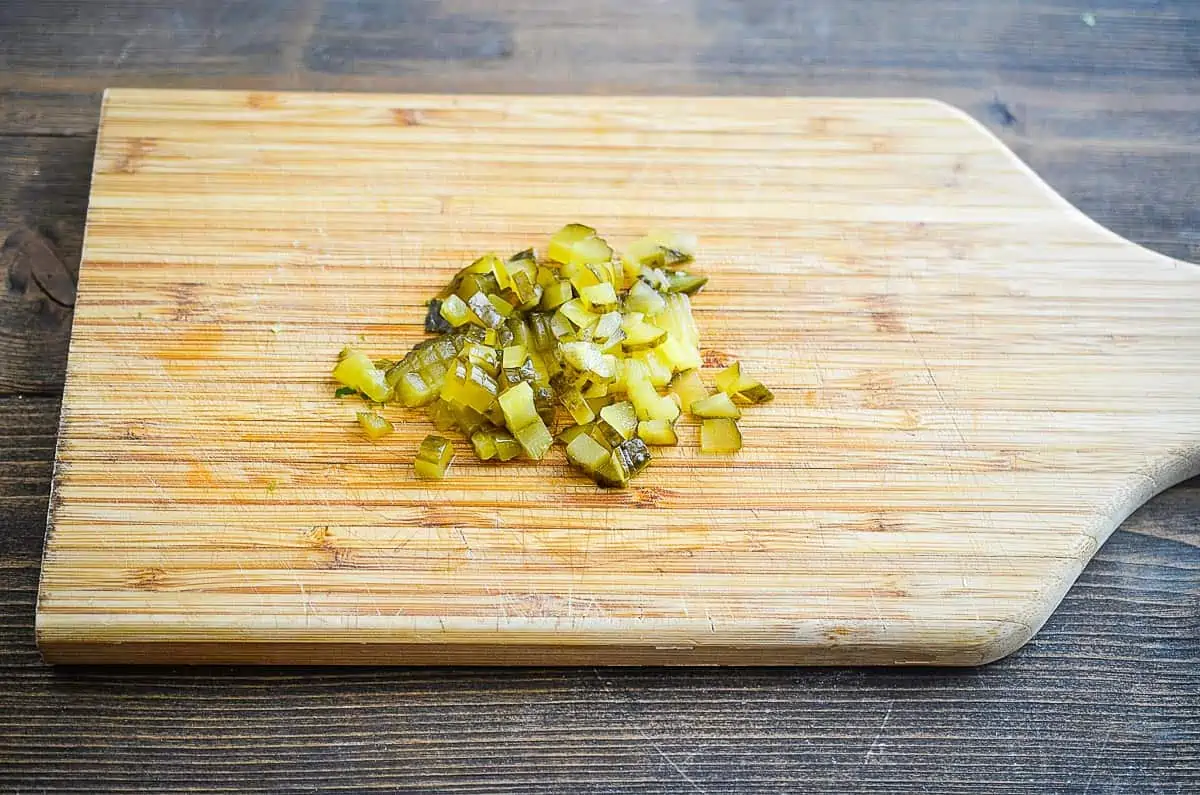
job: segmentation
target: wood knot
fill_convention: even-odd
[[[181,283],[168,289],[174,303],[172,314],[172,319],[176,321],[189,321],[196,315],[200,308],[198,294],[200,285],[196,283]]]
[[[485,526],[490,524],[494,521],[493,517],[482,511],[475,510],[452,504],[445,505],[430,505],[423,508],[420,524],[427,527],[440,527]]]
[[[321,526],[312,528],[305,536],[306,543],[314,549],[330,551],[335,549],[334,537],[328,526]]]
[[[656,508],[660,506],[671,494],[665,489],[654,487],[638,487],[633,490],[633,504],[639,507]]]
[[[336,536],[328,526],[317,526],[303,535],[303,543],[314,552],[318,553],[315,565],[330,569],[342,569],[357,568],[358,564],[354,550],[338,545]]]
[[[135,138],[128,141],[116,164],[116,171],[126,174],[135,174],[143,163],[146,157],[156,148],[157,144],[153,139],[145,138]]]
[[[825,633],[827,640],[835,643],[843,640],[853,634],[853,630],[844,626],[834,626]]]
[[[262,110],[263,109],[274,109],[280,107],[280,102],[278,97],[274,94],[269,93],[255,92],[248,95],[246,99],[246,104],[249,108]]]
[[[817,136],[827,135],[829,133],[832,120],[828,117],[818,116],[811,119],[809,123],[809,134]]]
[[[901,532],[905,529],[902,524],[893,520],[881,516],[872,519],[867,522],[863,529],[872,532]]]
[[[68,309],[73,307],[76,296],[76,279],[73,270],[67,266],[50,240],[32,228],[20,228],[8,235],[0,249],[0,261],[7,275],[6,283],[10,294],[18,294],[25,300],[38,300],[44,297],[60,307]]]
[[[195,461],[189,467],[186,477],[188,486],[195,488],[208,489],[213,489],[217,487],[218,483],[211,470],[201,462]]]
[[[898,334],[905,334],[908,330],[903,318],[892,305],[890,297],[885,295],[871,295],[863,299],[875,329],[881,333]]]
[[[402,126],[418,126],[422,124],[422,117],[421,112],[415,109],[405,108],[394,108],[392,112],[393,119],[396,124]]]
[[[728,367],[734,361],[734,357],[727,353],[721,351],[710,349],[705,349],[701,351],[703,367],[722,368]]]
[[[134,571],[130,579],[130,584],[135,588],[141,590],[159,590],[164,587],[167,575],[166,571],[159,567],[146,567]]]
[[[863,397],[863,405],[868,408],[877,409],[893,409],[897,403],[895,393],[896,384],[894,378],[885,371],[866,371],[861,375],[860,386]]]

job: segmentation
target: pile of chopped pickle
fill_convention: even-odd
[[[678,444],[675,426],[683,410],[701,420],[700,448],[703,453],[733,453],[742,447],[739,405],[770,401],[773,393],[734,363],[716,376],[717,391],[710,394],[701,381],[699,337],[688,298],[703,288],[708,279],[681,268],[695,258],[696,238],[681,233],[654,231],[618,253],[589,226],[568,224],[552,236],[544,258],[527,249],[507,259],[488,253],[460,271],[428,306],[425,330],[436,335],[416,345],[400,362],[375,361],[355,349],[343,349],[332,375],[342,385],[336,395],[356,394],[373,403],[425,407],[438,431],[461,431],[480,460],[543,459],[557,437],[569,461],[602,487],[624,487],[651,462],[650,447]],[[431,434],[421,444],[414,465],[418,478],[442,479],[455,454],[451,441]],[[393,432],[392,423],[373,410],[357,413],[363,433],[372,440]],[[560,407],[571,422],[554,436]]]

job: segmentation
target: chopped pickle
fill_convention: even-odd
[[[594,412],[598,413],[600,409],[616,401],[616,398],[610,394],[608,395],[600,396],[598,397],[586,398],[588,404]]]
[[[586,328],[599,321],[599,316],[588,309],[585,304],[582,298],[577,298],[569,301],[562,305],[559,310],[576,328]]]
[[[500,356],[496,349],[488,345],[474,342],[468,342],[458,356],[462,360],[480,367],[490,375],[494,377],[499,374],[500,364]]]
[[[535,417],[534,421],[514,432],[515,438],[528,458],[535,460],[541,460],[553,443],[553,438],[546,426],[541,419]]]
[[[636,352],[651,349],[665,342],[668,332],[639,318],[627,314],[622,323],[622,328],[626,336],[622,343],[622,348],[627,352]]]
[[[649,379],[655,387],[665,387],[669,384],[673,370],[668,361],[661,355],[659,349],[642,351],[632,354],[632,358],[643,363],[647,369]]]
[[[574,290],[570,280],[556,280],[544,288],[540,303],[540,308],[547,311],[554,310],[573,299],[574,295]]]
[[[645,443],[640,438],[632,438],[623,442],[614,449],[614,455],[619,457],[624,469],[628,473],[626,478],[630,478],[641,472],[648,464],[651,459],[651,455]]]
[[[578,263],[569,263],[563,267],[561,272],[563,276],[567,278],[572,285],[575,291],[578,292],[590,286],[598,284],[602,281],[595,271],[585,265]]]
[[[559,406],[573,423],[558,435],[572,464],[602,487],[623,487],[651,461],[648,445],[678,445],[675,424],[683,409],[702,419],[701,448],[704,453],[740,450],[739,403],[761,403],[774,397],[764,385],[745,375],[737,362],[716,376],[717,392],[709,396],[702,383],[700,338],[688,297],[705,287],[708,278],[683,269],[696,255],[696,237],[677,231],[653,230],[618,252],[591,227],[570,223],[551,236],[546,259],[540,260],[531,247],[506,259],[489,252],[462,268],[426,306],[424,328],[436,337],[418,343],[400,360],[372,359],[349,347],[340,354],[332,374],[340,386],[335,395],[358,394],[370,401],[425,408],[438,431],[461,431],[480,461],[507,461],[519,456],[541,460],[552,444]],[[422,444],[414,464],[418,478],[443,478],[455,451],[446,437],[430,436]],[[363,433],[374,440],[394,431],[391,423],[374,410],[357,413]]]
[[[735,420],[728,418],[704,419],[701,428],[701,452],[708,453],[734,453],[742,448],[742,437]]]
[[[643,267],[656,268],[665,265],[665,252],[662,246],[648,238],[640,238],[624,248],[624,261],[637,267],[632,273],[634,278]]]
[[[470,439],[475,452],[478,459],[482,461],[489,460],[496,457],[497,450],[494,436],[489,431],[481,429],[472,434]]]
[[[372,440],[377,440],[391,434],[394,430],[393,424],[385,418],[375,412],[357,412],[357,418],[358,422],[362,429],[365,436]]]
[[[678,258],[673,262],[669,259],[667,264],[689,261],[694,257],[698,247],[698,240],[695,235],[676,231],[659,229],[652,229],[647,234],[645,238],[655,243]]]
[[[573,388],[562,392],[560,399],[563,405],[577,424],[584,424],[592,421],[596,415],[579,390]]]
[[[535,349],[541,351],[553,350],[557,341],[551,326],[552,316],[544,313],[532,313],[528,319],[532,341]]]
[[[690,301],[686,294],[669,294],[665,298],[667,306],[663,313],[654,319],[655,324],[667,330],[683,342],[698,350],[699,344],[699,334],[692,315]]]
[[[594,334],[594,338],[603,340],[602,345],[602,349],[605,353],[612,351],[620,352],[624,349],[620,347],[626,336],[623,330],[618,327],[607,339]],[[602,321],[597,323],[597,330],[601,326]],[[609,313],[613,315],[618,313]]]
[[[507,264],[493,255],[488,255],[490,258],[490,267],[500,289],[506,289],[512,287],[512,278]]]
[[[666,309],[666,302],[661,294],[645,281],[637,280],[630,289],[625,304],[626,309],[642,313],[648,316],[656,315]]]
[[[708,282],[708,277],[692,274],[686,271],[672,271],[667,274],[669,292],[674,293],[694,294],[700,291]]]
[[[527,352],[524,345],[520,344],[502,348],[502,366],[505,368],[514,368],[519,367],[527,361]]]
[[[544,288],[532,281],[532,277],[525,273],[518,271],[514,276],[514,286],[510,294],[514,297],[517,308],[523,311],[530,311],[538,307],[544,293]]]
[[[448,431],[456,426],[456,417],[449,401],[438,400],[429,405],[429,413],[431,420],[436,428],[441,431]]]
[[[591,423],[573,425],[568,427],[558,434],[557,441],[565,445],[569,445],[574,439],[581,434],[588,434],[591,430]]]
[[[667,339],[655,352],[670,368],[672,373],[701,367],[704,361],[698,349],[684,342],[673,333],[669,333]]]
[[[540,422],[534,401],[534,395],[532,387],[526,382],[522,382],[506,390],[499,397],[499,402],[502,409],[507,427],[514,432],[536,421]]]
[[[554,426],[556,418],[556,408],[557,396],[555,390],[546,384],[535,384],[533,388],[535,407],[539,417],[546,426]]]
[[[741,389],[737,394],[740,397],[753,404],[769,402],[774,399],[774,393],[769,389],[760,383],[757,382]]]
[[[677,435],[672,424],[664,420],[648,420],[639,422],[637,428],[637,436],[649,445],[664,446],[672,446],[678,443]]]
[[[592,328],[592,338],[599,341],[606,341],[610,339],[621,330],[622,316],[620,312],[614,310],[603,314]]]
[[[689,369],[675,376],[670,385],[670,391],[679,397],[680,406],[690,413],[692,404],[708,397],[708,393],[703,385],[698,369]]]
[[[584,470],[589,476],[593,476],[602,467],[608,462],[611,451],[585,433],[581,433],[574,436],[566,447],[566,454],[569,461]]]
[[[494,329],[503,325],[505,318],[500,313],[490,299],[482,292],[477,292],[467,300],[467,304],[478,320],[484,327]]]
[[[505,431],[497,431],[494,437],[497,452],[495,457],[501,461],[508,461],[520,455],[522,451],[520,444],[513,435]]]
[[[647,283],[655,289],[662,292],[666,292],[669,286],[669,280],[665,271],[659,268],[647,267],[643,267],[638,278]]]
[[[564,264],[570,261],[571,255],[575,244],[596,235],[596,230],[585,225],[573,223],[565,226],[551,237],[547,253],[549,259]]]
[[[722,392],[718,392],[710,396],[691,404],[690,413],[702,419],[723,418],[740,419],[741,413],[737,406],[733,403],[729,396]]]
[[[560,344],[560,350],[562,354],[563,363],[582,373],[588,373],[596,375],[599,379],[610,380],[615,377],[614,369],[611,360],[606,360],[604,355],[596,344],[591,342],[565,342]]]
[[[375,402],[385,402],[392,397],[392,388],[388,382],[385,373],[375,366],[374,362],[362,352],[349,348],[333,369],[333,377],[341,384],[358,390]]]
[[[536,266],[537,257],[535,249],[530,247],[516,253],[509,258],[508,262],[513,263],[527,263],[531,266]]]
[[[403,374],[396,384],[395,391],[402,404],[407,407],[417,407],[427,405],[438,398],[440,390],[440,382],[427,382],[422,374],[416,371],[410,371]]]
[[[638,422],[636,410],[630,401],[622,401],[602,408],[599,413],[602,421],[610,427],[624,440],[632,438],[636,433]]]
[[[641,439],[634,438],[617,445],[612,451],[608,459],[595,472],[589,473],[600,486],[621,488],[628,485],[629,480],[645,468],[651,457],[648,449]]]
[[[424,326],[427,333],[443,334],[450,331],[453,327],[441,314],[441,308],[443,300],[436,298],[430,301],[427,307],[427,312]]]
[[[608,395],[609,389],[612,384],[601,381],[589,382],[581,392],[582,396],[586,399],[602,398]]]
[[[627,387],[629,399],[634,405],[639,420],[647,420],[656,419],[674,422],[680,414],[680,407],[670,398],[659,395],[656,389],[647,376],[643,375],[632,379],[627,382]]]
[[[772,392],[756,380],[747,376],[742,372],[740,362],[736,361],[716,376],[716,385],[720,391],[732,397],[737,397],[749,403],[761,403],[771,401],[774,396]]]
[[[550,317],[549,326],[552,334],[556,341],[572,336],[575,331],[575,327],[562,311],[562,306]]]
[[[499,387],[495,379],[477,365],[458,361],[447,374],[440,393],[442,398],[471,408],[480,413],[485,413],[491,406],[499,391]]]
[[[488,295],[487,299],[499,315],[504,318],[511,316],[514,310],[513,305],[501,297],[496,295]]]
[[[452,294],[440,303],[439,310],[442,318],[453,327],[459,327],[471,321],[472,313],[466,303],[458,295]]]
[[[495,272],[495,265],[500,262],[499,256],[494,253],[488,253],[478,258],[467,267],[466,272],[474,274],[486,274]]]
[[[607,282],[603,282],[585,288],[581,291],[580,297],[590,311],[604,313],[616,310],[619,304],[618,298],[612,284]]]
[[[533,363],[532,358],[526,357],[525,361],[515,368],[505,368],[501,371],[500,380],[502,385],[506,388],[513,386],[520,382],[536,383],[540,380],[538,373]]]
[[[490,274],[483,274],[469,273],[462,276],[453,294],[457,295],[462,301],[467,301],[473,294],[493,292],[499,289],[494,277]]]
[[[587,265],[606,263],[611,260],[614,252],[610,246],[601,238],[594,236],[580,240],[572,245],[568,263]],[[608,280],[611,281],[611,272]]]
[[[423,479],[443,479],[454,457],[454,448],[448,439],[437,435],[429,435],[421,442],[414,462],[414,466],[417,477]]]
[[[528,325],[520,316],[514,316],[509,318],[506,324],[509,331],[512,336],[512,340],[509,344],[513,346],[522,346],[528,350],[532,348],[533,344],[532,336]]]
[[[718,390],[727,394],[732,395],[737,391],[736,386],[741,377],[741,373],[740,362],[735,361],[715,376],[715,382]]]
[[[467,406],[455,403],[449,403],[450,410],[454,417],[454,424],[467,438],[480,428],[486,425],[488,421],[482,414]]]

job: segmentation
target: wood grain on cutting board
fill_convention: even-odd
[[[1117,238],[1072,209],[971,119],[940,102],[881,100],[406,96],[111,90],[103,106],[36,627],[49,661],[379,663],[981,663],[1011,652],[1036,632],[1095,549],[1130,511],[1153,493],[1200,470],[1200,271]],[[736,456],[700,456],[691,423],[628,491],[601,491],[568,469],[558,448],[542,464],[478,464],[464,443],[447,482],[416,482],[409,462],[430,425],[420,411],[389,410],[399,433],[377,444],[360,438],[351,401],[333,399],[329,367],[344,343],[394,357],[422,338],[423,301],[478,253],[540,244],[566,221],[590,222],[619,247],[652,227],[682,227],[702,236],[698,268],[713,278],[695,305],[710,371],[739,358],[776,391],[777,401],[745,413],[746,448]]]

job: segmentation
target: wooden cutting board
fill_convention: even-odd
[[[605,664],[983,663],[1014,651],[1034,634],[1107,534],[1144,499],[1200,469],[1200,271],[1121,240],[1068,206],[969,116],[932,100],[392,96],[112,90],[103,106],[37,616],[38,642],[50,662],[177,662]],[[449,481],[416,482],[409,462],[430,425],[421,412],[391,411],[400,432],[374,445],[356,432],[354,400],[335,400],[328,372],[339,348],[352,342],[380,356],[401,354],[422,337],[423,301],[476,254],[541,244],[566,221],[587,221],[619,245],[663,225],[698,232],[710,287],[695,303],[710,369],[741,358],[776,391],[777,401],[745,415],[746,449],[735,457],[700,456],[691,424],[628,491],[601,491],[567,469],[558,447],[543,465],[480,465],[462,444]]]

